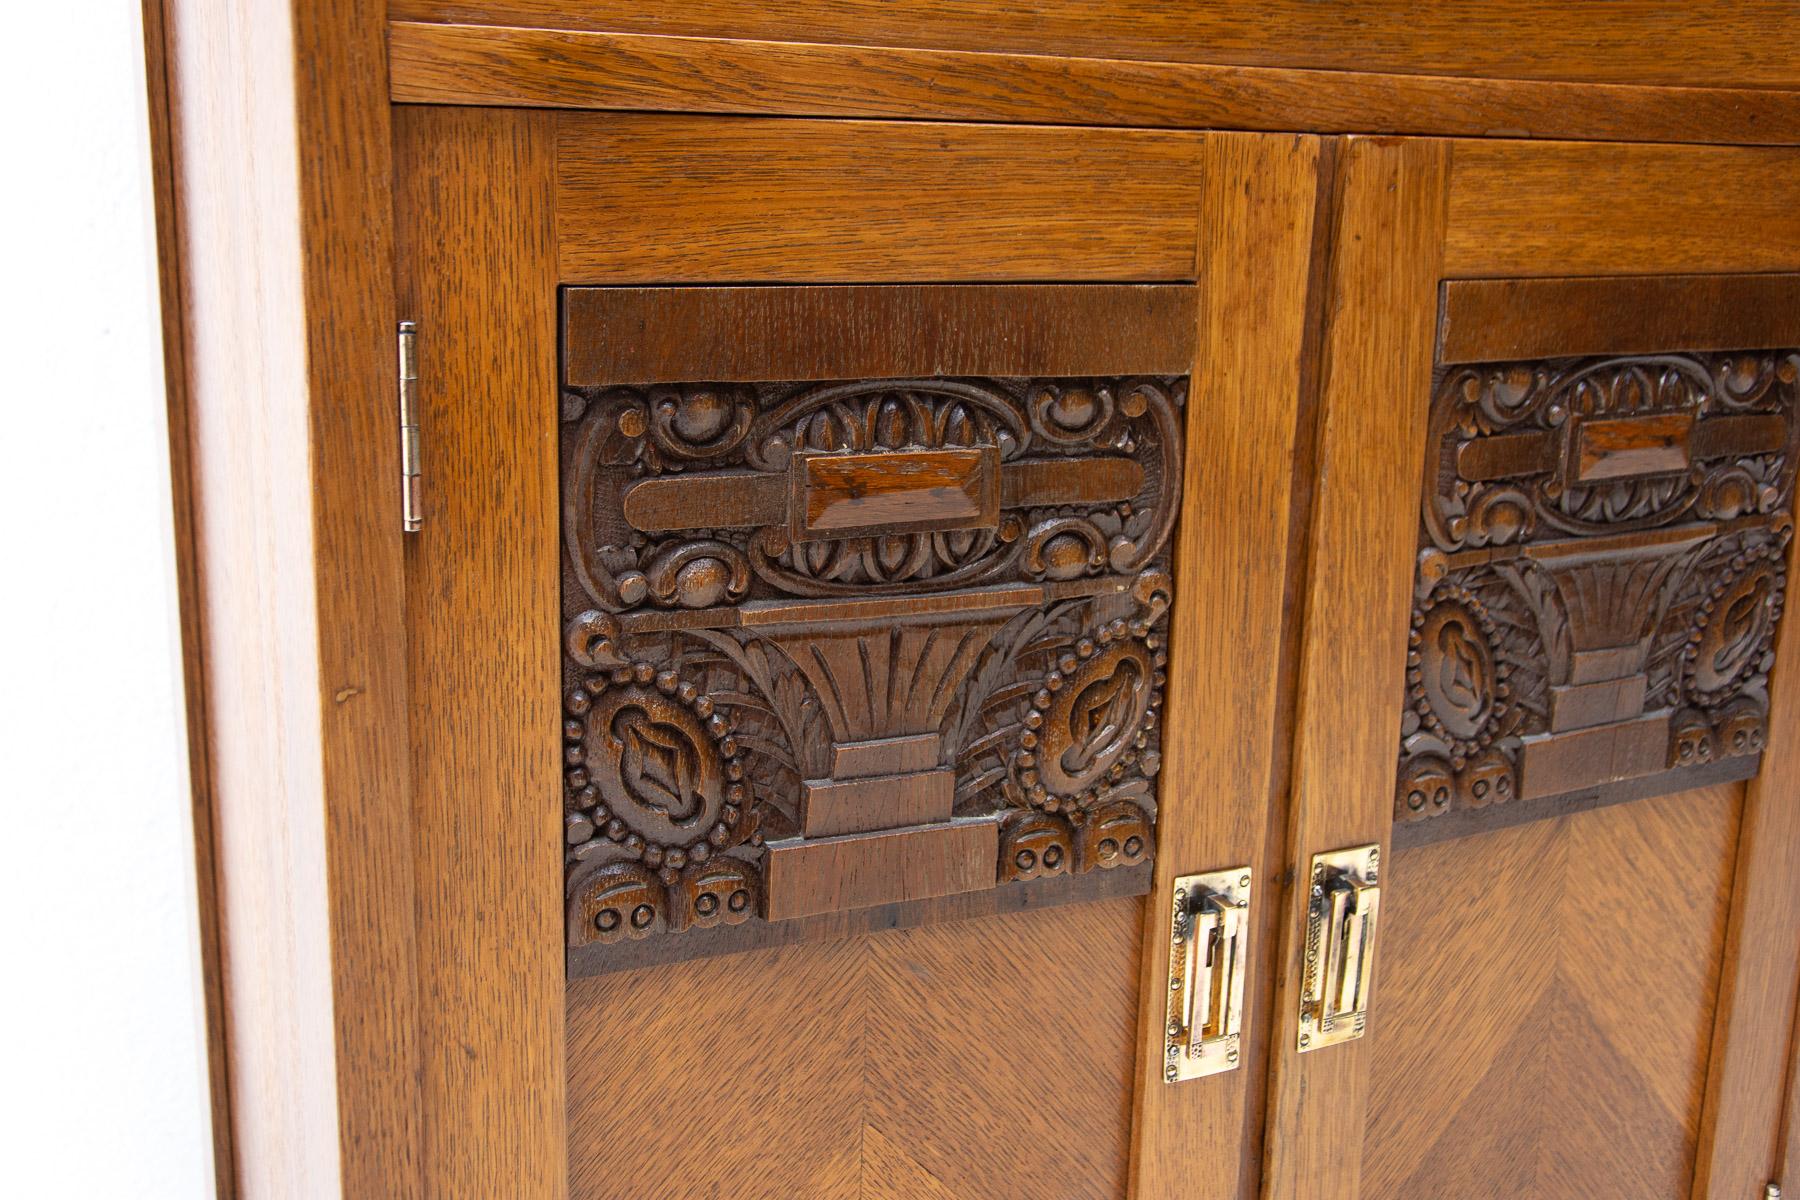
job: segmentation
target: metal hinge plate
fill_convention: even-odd
[[[401,321],[397,333],[398,393],[401,475],[401,500],[403,532],[417,532],[422,526],[421,489],[420,432],[417,417],[416,385],[418,380],[416,339],[418,330],[414,321]]]

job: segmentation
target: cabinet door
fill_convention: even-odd
[[[1178,875],[1263,866],[1304,304],[1317,184],[1317,142],[1123,131],[401,109],[396,129],[402,316],[415,322],[422,523],[408,550],[428,1192],[435,1195],[622,1197],[1125,1196],[1135,1164],[1142,1196],[1235,1187],[1249,1083],[1240,1025],[1215,1047],[1219,1074],[1190,1079],[1168,1059],[1171,902]],[[1220,668],[1272,681],[1245,705],[1212,693]],[[1239,980],[1272,960],[1245,950]]]
[[[1793,853],[1800,845],[1800,641],[1780,624],[1791,553],[1800,323],[1798,156],[1779,150],[1351,139],[1343,146],[1323,352],[1318,484],[1302,642],[1287,864],[1293,874],[1275,1009],[1264,1194],[1270,1197],[1738,1197],[1759,1195],[1772,1173],[1795,980]]]

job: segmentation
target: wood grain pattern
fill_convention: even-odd
[[[566,283],[1103,280],[1152,282],[1193,278],[1199,142],[1195,135],[1151,131],[632,115],[558,114],[557,223],[561,279]]]
[[[228,1019],[229,1085],[238,1195],[420,1195],[420,1174],[401,544],[391,504],[394,465],[390,161],[382,12],[362,5],[306,3],[279,6],[170,0],[163,7],[180,311],[166,332],[180,340],[188,472],[199,503],[193,530],[206,735]]]
[[[679,1200],[723,1194],[755,1200],[1096,1197],[1121,1197],[1125,1187],[1142,901],[1119,899],[1001,918],[967,921],[661,967],[577,982],[568,993],[571,1181],[574,1200]]]
[[[1316,493],[1300,655],[1286,865],[1297,872],[1317,852],[1387,840],[1398,713],[1380,713],[1368,698],[1401,694],[1419,471],[1430,382],[1435,302],[1450,148],[1441,142],[1352,139],[1345,144],[1333,247],[1324,350]],[[1269,1200],[1356,1199],[1360,1192],[1360,1151],[1369,1056],[1366,1038],[1300,1055],[1294,1041],[1307,895],[1302,886],[1284,896],[1284,941],[1278,962],[1263,1195]],[[1383,998],[1378,946],[1374,1000],[1378,1012]]]
[[[1363,1194],[1391,1200],[1469,1200],[1497,1196],[1579,1196],[1607,1200],[1686,1200],[1691,1179],[1743,788],[1727,784],[1394,853],[1384,889],[1381,980],[1368,1038],[1371,1064]]]
[[[1251,995],[1242,1066],[1232,1074],[1175,1085],[1163,1083],[1162,1032],[1168,962],[1165,898],[1178,874],[1250,863],[1261,880],[1274,878],[1270,822],[1281,788],[1276,764],[1286,735],[1283,680],[1294,666],[1285,651],[1288,599],[1299,566],[1290,552],[1305,524],[1306,429],[1303,375],[1317,236],[1329,222],[1319,201],[1322,148],[1318,141],[1222,134],[1209,137],[1200,217],[1201,305],[1188,415],[1188,444],[1208,449],[1188,456],[1184,491],[1191,499],[1176,533],[1176,570],[1185,579],[1203,573],[1211,584],[1180,591],[1171,618],[1170,702],[1181,716],[1166,729],[1155,899],[1148,907],[1140,1005],[1132,1194],[1142,1200],[1241,1195],[1242,1159],[1251,1158],[1270,1028],[1267,990],[1279,904],[1273,887],[1259,904],[1251,944]]]
[[[766,871],[766,917],[772,921],[926,898],[993,887],[998,845],[998,824],[992,821],[945,823],[769,845]]]
[[[402,109],[396,127],[402,307],[419,320],[421,422],[425,440],[427,521],[409,540],[407,608],[419,889],[417,899],[423,1069],[427,1194],[553,1200],[565,1194],[561,832],[558,812],[556,540],[556,312],[550,220],[552,146],[547,118],[538,114]]]
[[[1349,132],[1767,144],[1800,142],[1800,97],[1790,92],[1729,86],[1668,87],[1510,80],[1210,64],[937,50],[396,21],[389,31],[393,99],[401,102],[655,111]]]
[[[1577,278],[1450,280],[1442,289],[1438,360],[1448,364],[1607,354],[1644,354],[1665,351],[1749,350],[1800,344],[1800,274],[1777,273],[1758,275],[1666,275]]]
[[[1781,271],[1800,267],[1800,206],[1791,203],[1792,181],[1800,157],[1787,150],[1463,141],[1456,144],[1450,187],[1443,271],[1447,277],[1612,275]]]
[[[1792,1061],[1790,1022],[1800,991],[1800,959],[1794,930],[1800,927],[1800,875],[1793,867],[1800,854],[1800,757],[1800,637],[1791,625],[1776,636],[1769,694],[1770,717],[1762,773],[1746,785],[1742,833],[1737,851],[1732,900],[1693,1194],[1694,1200],[1729,1200],[1779,1178],[1791,1189],[1800,1179],[1783,1171],[1777,1153],[1786,1063]],[[1788,567],[1792,570],[1794,549],[1790,543]]]
[[[675,6],[646,6],[625,0],[395,0],[390,15],[403,19],[801,42],[824,42],[1048,55],[1068,55],[1541,79],[1577,79],[1698,85],[1792,86],[1794,77],[1787,50],[1800,35],[1800,16],[1780,0],[1746,0],[1699,9],[1678,0],[1640,0],[1610,20],[1597,20],[1590,9],[1524,0],[1494,0],[1448,7],[1383,0],[1346,0],[1327,6],[1296,0],[1247,5],[1230,0],[1051,0],[1025,7],[989,0],[800,0],[773,6],[753,0],[712,0]]]
[[[820,380],[931,375],[1044,376],[1186,374],[1193,362],[1194,288],[1180,285],[967,285],[946,286],[855,286],[672,288],[571,288],[563,290],[564,382],[571,386],[674,383],[695,379],[719,383],[789,379]]]

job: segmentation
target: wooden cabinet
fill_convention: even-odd
[[[208,42],[231,28],[196,5],[168,9],[168,179],[208,685],[221,1096],[242,1196],[1177,1198],[1755,1197],[1779,1177],[1798,984],[1800,642],[1783,629],[1800,424],[1800,98],[1729,5],[1680,18],[1726,78],[1691,79],[1651,46],[1678,17],[1650,6],[1599,55],[1549,7],[1514,5],[1545,47],[1523,82],[1468,28],[1407,41],[1385,9],[1342,29],[1299,6],[1119,10],[819,4],[647,16],[603,4],[407,5],[382,18],[302,5],[273,62],[343,60],[346,76],[296,74],[257,111],[303,168],[292,189],[229,161],[250,133],[200,98],[240,87]],[[234,353],[258,364],[259,406],[233,407]],[[416,522],[402,531],[403,424]]]

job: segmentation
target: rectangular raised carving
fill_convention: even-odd
[[[891,829],[859,837],[808,838],[772,843],[767,847],[765,915],[771,920],[786,920],[836,911],[918,900],[994,887],[999,827],[992,818]]]
[[[997,528],[999,520],[999,475],[997,446],[969,448],[893,451],[857,454],[802,452],[794,455],[791,509],[794,541],[801,542],[904,533]]]
[[[1712,777],[1723,759],[1755,760],[1763,746],[1773,640],[1784,602],[1797,447],[1800,350],[1665,353],[1439,366],[1432,402],[1395,815],[1400,822],[1614,788],[1676,790]]]
[[[1092,377],[923,377],[780,382],[564,386],[562,415],[563,577],[568,938],[572,973],[603,969],[607,947],[709,930],[707,952],[729,949],[733,928],[755,945],[758,925],[995,888],[1063,884],[1148,863],[1153,851],[1171,534],[1179,505],[1185,377],[1140,375]]]

